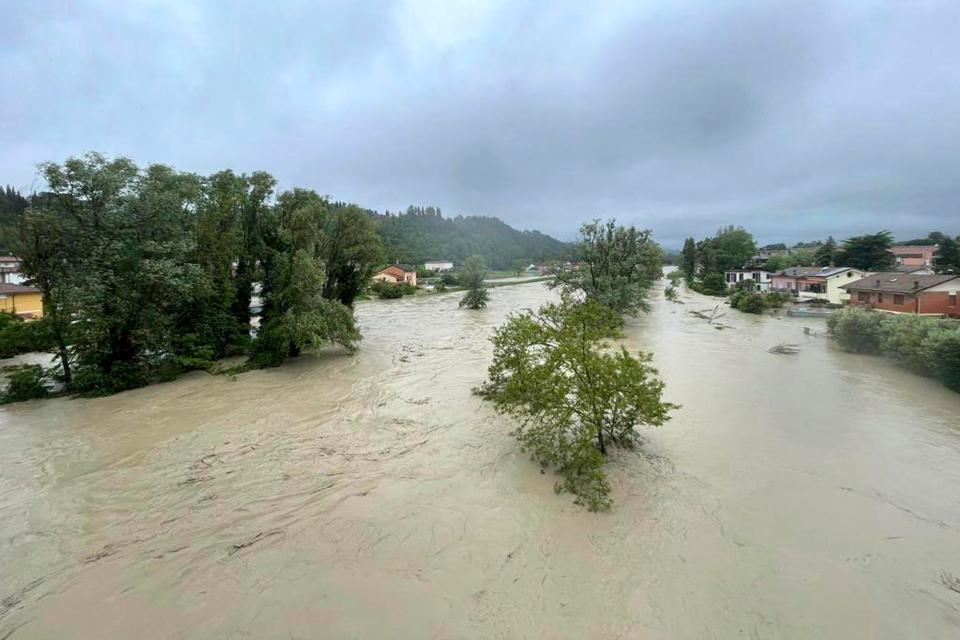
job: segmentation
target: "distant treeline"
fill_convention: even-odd
[[[387,260],[420,265],[429,260],[449,260],[460,263],[473,255],[479,255],[490,268],[497,269],[511,269],[517,261],[540,262],[565,259],[570,256],[571,246],[537,231],[519,231],[495,217],[475,216],[444,218],[439,208],[410,206],[405,212],[397,214],[378,214],[371,212],[384,246]]]

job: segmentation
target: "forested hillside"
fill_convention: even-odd
[[[566,258],[570,248],[568,244],[536,231],[521,231],[513,228],[496,217],[476,216],[443,218],[439,209],[432,207],[409,207],[404,214],[372,214],[384,244],[386,260],[417,264],[433,259],[444,259],[462,263],[470,255],[480,255],[492,269],[510,269],[517,260],[535,262]]]

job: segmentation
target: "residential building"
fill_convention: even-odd
[[[756,291],[765,292],[770,289],[770,272],[763,269],[734,269],[725,272],[725,281],[729,289],[742,281],[748,280],[754,282]]]
[[[798,279],[798,287],[797,298],[812,300],[821,300],[834,304],[842,304],[849,300],[849,293],[841,286],[848,283],[864,277],[867,273],[861,270],[847,267],[822,267],[815,273],[805,275]]]
[[[43,316],[43,298],[40,290],[33,287],[14,284],[0,284],[0,311],[14,314],[26,319],[35,319]]]
[[[416,270],[413,266],[400,264],[394,264],[386,267],[375,274],[372,279],[396,284],[403,283],[408,283],[414,286],[417,286],[417,277]]]
[[[797,266],[787,268],[781,271],[773,273],[770,277],[771,284],[770,285],[771,290],[788,293],[795,296],[799,293],[799,280],[805,276],[814,274],[820,271],[820,267],[798,267]]]
[[[0,283],[7,284],[24,284],[26,277],[21,270],[21,260],[17,256],[0,256]]]
[[[454,267],[454,263],[452,261],[442,260],[429,260],[424,263],[424,269],[437,272],[451,271]]]
[[[933,266],[935,257],[938,247],[937,245],[907,245],[905,246],[897,246],[891,247],[890,251],[894,256],[898,265],[915,266]]]
[[[913,313],[921,315],[946,315],[960,317],[960,303],[958,303],[958,291],[960,291],[960,276],[952,275],[932,275],[908,274],[897,272],[883,272],[869,275],[852,283],[847,283],[841,286],[850,293],[850,303],[868,308],[897,313]]]

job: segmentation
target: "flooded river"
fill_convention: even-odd
[[[0,638],[683,638],[885,638],[960,638],[960,595],[944,584],[960,573],[960,396],[881,360],[844,354],[802,328],[823,329],[822,319],[765,318],[730,312],[721,331],[686,312],[714,304],[692,293],[673,305],[656,292],[653,312],[628,324],[628,345],[654,351],[670,400],[683,405],[665,427],[648,433],[643,451],[618,455],[611,465],[614,505],[610,513],[590,514],[552,490],[553,477],[541,475],[508,434],[512,425],[469,392],[482,381],[491,352],[486,337],[510,310],[536,306],[552,295],[539,283],[493,289],[488,310],[458,311],[456,294],[362,304],[357,311],[365,340],[353,358],[334,351],[301,358],[278,369],[227,377],[195,373],[170,383],[105,398],[32,402],[0,408]],[[798,355],[770,355],[767,348],[781,342],[798,343]]]

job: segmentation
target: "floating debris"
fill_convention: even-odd
[[[768,353],[791,355],[796,354],[800,352],[799,345],[793,344],[781,343],[768,349]]]
[[[712,310],[708,309],[700,311],[694,311],[696,310],[689,311],[690,314],[700,318],[706,320],[708,324],[711,324],[720,318],[725,317],[726,312],[720,312],[720,305],[716,305]]]

